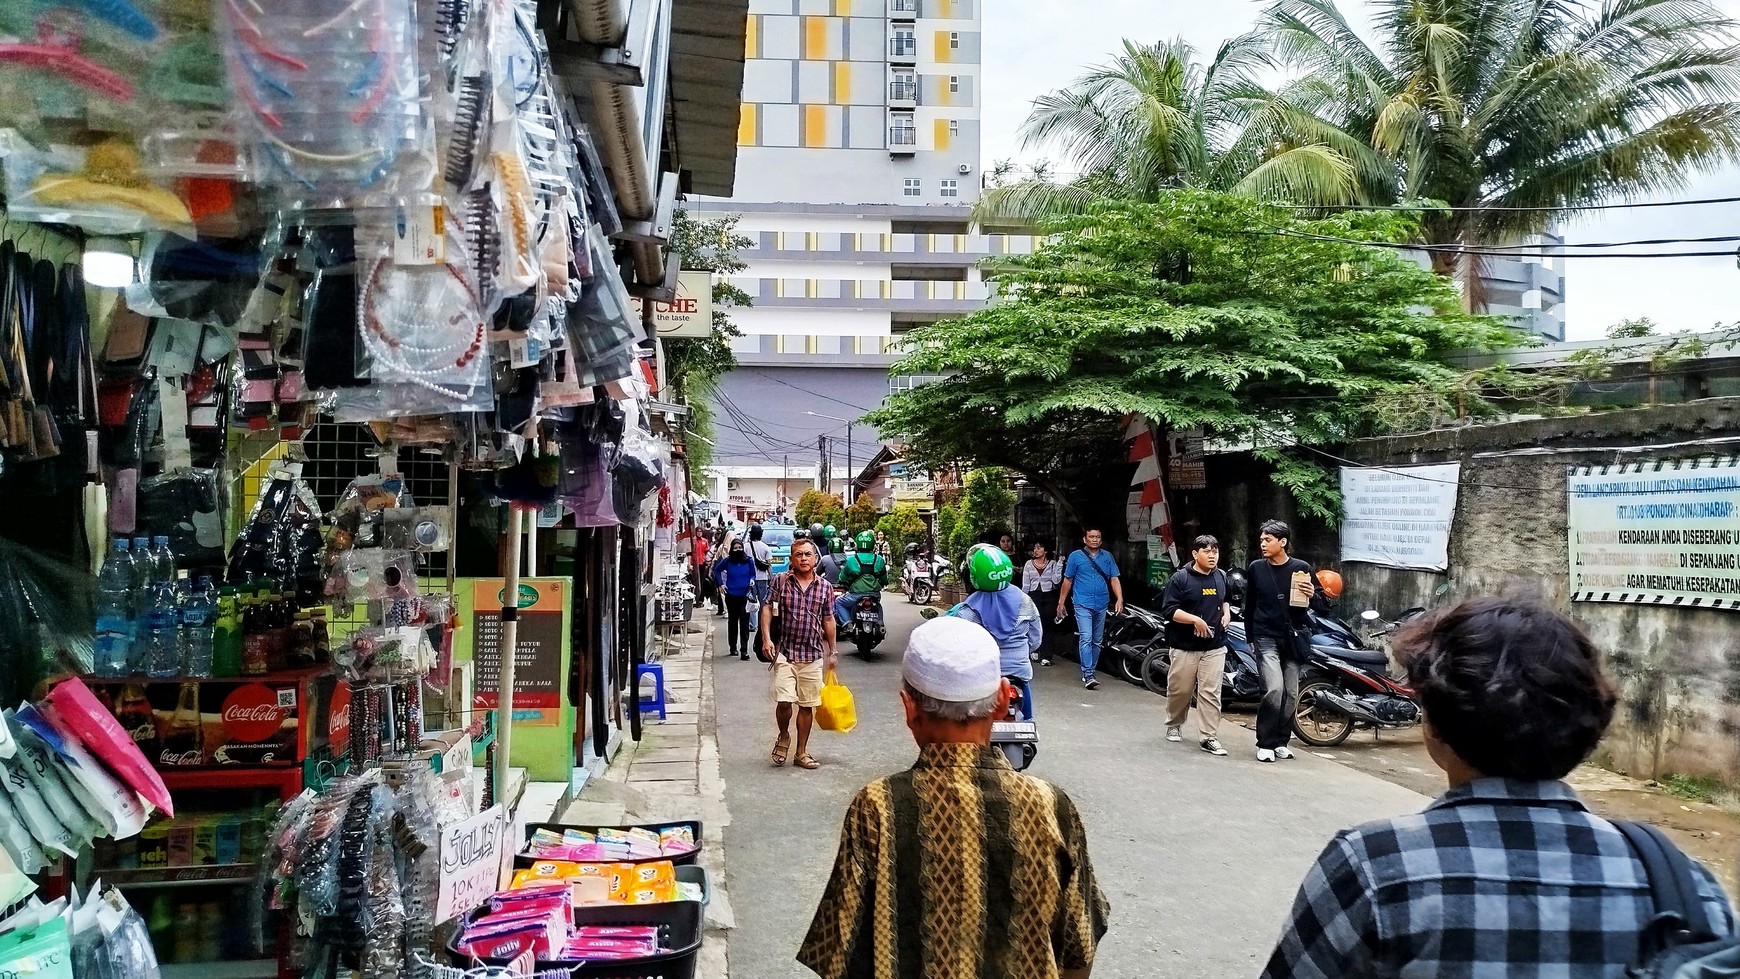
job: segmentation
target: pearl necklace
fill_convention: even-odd
[[[370,265],[370,272],[358,296],[358,320],[366,349],[379,363],[408,382],[459,401],[467,400],[476,387],[475,381],[463,392],[428,380],[468,366],[482,351],[485,339],[485,325],[478,311],[478,299],[460,268],[444,262],[445,280],[456,284],[462,295],[453,295],[453,287],[410,290],[416,301],[397,299],[385,316],[377,309],[376,296],[382,290],[381,277],[389,259],[384,252]],[[419,337],[444,326],[463,327],[470,325],[469,338],[463,331],[438,342],[417,342]],[[454,311],[443,315],[443,309]]]

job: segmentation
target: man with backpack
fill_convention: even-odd
[[[855,549],[837,560],[838,574],[831,580],[844,592],[835,601],[833,607],[836,622],[843,627],[850,622],[853,609],[861,597],[868,594],[878,596],[888,583],[888,566],[886,561],[874,552],[874,536],[869,530],[858,534],[854,544]]]
[[[1201,750],[1215,756],[1228,755],[1218,740],[1218,726],[1221,719],[1221,689],[1226,657],[1226,627],[1230,620],[1229,588],[1225,573],[1218,569],[1219,548],[1217,538],[1203,534],[1194,540],[1191,563],[1173,574],[1164,589],[1161,614],[1171,655],[1168,677],[1166,740],[1173,743],[1183,742],[1182,730],[1192,699],[1196,701]]]
[[[771,572],[773,556],[771,549],[763,540],[764,532],[761,524],[753,524],[749,529],[749,543],[746,550],[756,569],[756,589],[758,603],[765,603],[768,599],[771,580]]]
[[[1266,979],[1487,976],[1621,979],[1628,976],[1712,979],[1740,974],[1740,950],[1735,914],[1716,879],[1650,828],[1609,822],[1591,812],[1563,779],[1595,749],[1612,717],[1617,697],[1590,639],[1567,618],[1539,604],[1488,598],[1468,601],[1407,626],[1393,644],[1424,709],[1427,752],[1447,776],[1449,790],[1421,813],[1372,823],[1338,834],[1307,874],[1277,947],[1263,974]],[[1658,914],[1679,913],[1682,924],[1660,929]],[[1703,959],[1704,968],[1682,966],[1689,959]]]
[[[1056,613],[1057,621],[1061,622],[1065,609],[1073,595],[1078,638],[1079,663],[1084,688],[1092,691],[1100,686],[1095,675],[1108,613],[1121,615],[1124,605],[1116,558],[1102,550],[1103,535],[1100,529],[1090,526],[1083,530],[1083,548],[1072,553],[1066,560]]]

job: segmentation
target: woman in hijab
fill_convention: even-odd
[[[747,661],[756,632],[749,618],[748,603],[755,590],[757,573],[755,564],[748,555],[744,539],[738,538],[731,541],[729,555],[715,563],[714,578],[728,611],[728,632],[729,652]]]
[[[966,564],[974,590],[952,613],[958,616],[981,625],[997,640],[1002,673],[1024,691],[1033,679],[1033,666],[1030,654],[1038,648],[1043,636],[1042,618],[1033,600],[1022,590],[1011,586],[1015,567],[1008,555],[994,545],[978,544],[970,551]]]

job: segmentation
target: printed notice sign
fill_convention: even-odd
[[[1572,467],[1567,472],[1568,539],[1572,600],[1657,604],[1740,610],[1740,456],[1606,466]]]
[[[447,827],[441,834],[438,855],[440,861],[436,924],[446,922],[480,905],[498,890],[506,853],[505,826],[502,807],[497,805],[463,822]]]
[[[1346,517],[1341,532],[1341,560],[1356,561],[1396,568],[1432,571],[1447,571],[1449,537],[1456,506],[1460,463],[1440,465],[1391,468],[1343,467],[1340,475]]]

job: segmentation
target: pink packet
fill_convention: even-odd
[[[657,941],[659,929],[655,926],[582,926],[576,930],[576,938],[583,938],[645,940]]]
[[[61,733],[76,738],[121,779],[141,796],[169,816],[174,816],[174,803],[160,776],[149,764],[133,739],[79,678],[71,677],[59,683],[49,691],[47,699],[54,709],[52,721],[65,728]]]
[[[529,950],[538,959],[548,958],[551,946],[545,929],[537,927],[527,927],[501,934],[474,938],[468,936],[454,947],[461,954],[477,958],[490,959],[514,958]]]

